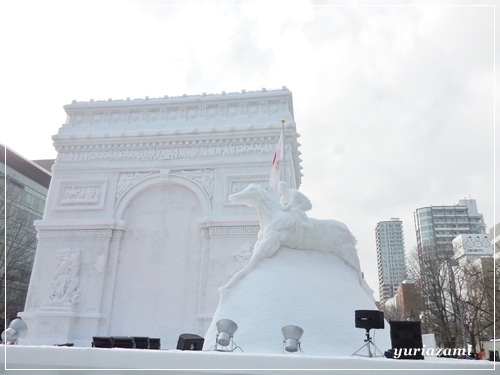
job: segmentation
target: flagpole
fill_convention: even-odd
[[[283,145],[283,181],[287,182],[286,179],[286,163],[285,144],[285,138],[284,129],[285,119],[281,119],[282,127]]]

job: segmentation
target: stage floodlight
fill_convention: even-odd
[[[238,328],[237,324],[231,320],[227,319],[221,319],[216,324],[218,332],[217,339],[217,343],[222,346],[227,347],[230,343],[231,339],[232,339],[234,334]]]
[[[300,350],[300,339],[304,332],[302,328],[294,325],[288,325],[281,328],[281,330],[284,338],[283,342],[285,351],[293,353]]]
[[[14,345],[18,343],[18,339],[23,337],[27,335],[28,329],[26,323],[22,319],[18,317],[10,322],[9,326],[1,335],[3,343],[7,345]]]
[[[217,329],[218,333],[216,337],[215,350],[220,351],[227,351],[231,352],[238,348],[242,351],[244,351],[234,343],[233,338],[234,334],[238,328],[238,325],[234,321],[227,319],[220,319],[216,324]],[[222,348],[219,349],[218,346],[219,344]]]

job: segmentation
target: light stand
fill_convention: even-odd
[[[235,344],[233,340],[233,336],[237,329],[238,329],[238,325],[234,322],[228,319],[220,319],[216,324],[218,332],[216,336],[215,345],[210,349],[214,348],[214,350],[224,352],[232,352],[238,348],[243,352],[242,348]]]
[[[233,340],[233,336],[231,335],[229,339],[227,341],[223,338],[224,339],[220,340],[219,339],[220,334],[217,334],[216,341],[214,347],[213,347],[215,351],[224,352],[232,352],[236,350],[236,349],[240,349],[242,353],[243,352],[242,348],[235,344]],[[220,342],[222,342],[227,345],[221,345]]]
[[[365,344],[355,352],[351,355],[353,356],[356,355],[360,356],[373,357],[377,357],[377,351],[383,358],[383,354],[379,348],[375,345],[370,336],[370,330],[369,328],[365,328],[365,338],[364,340]],[[369,355],[358,354],[356,354],[366,347]],[[373,353],[371,347],[372,345],[375,350]]]

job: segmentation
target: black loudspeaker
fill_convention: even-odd
[[[94,336],[93,339],[92,343],[92,347],[101,348],[112,348],[114,344],[113,338],[111,337],[106,337]]]
[[[112,337],[112,338],[114,342],[113,347],[116,348],[121,348],[134,349],[136,348],[135,341],[133,337],[123,336],[114,336],[116,337]]]
[[[355,310],[355,328],[362,328],[367,330],[374,329],[384,329],[384,312],[377,310]]]
[[[423,344],[421,330],[421,321],[389,321],[390,329],[391,343],[394,355],[394,358],[401,359],[424,359],[423,352]]]
[[[159,338],[149,338],[149,349],[152,349],[156,350],[160,349],[161,345],[161,339]]]
[[[489,361],[500,361],[499,354],[499,352],[497,351],[489,351],[489,355],[488,357]]]
[[[193,334],[181,334],[179,337],[177,347],[178,350],[197,350],[201,351],[203,347],[204,342],[204,338],[200,336]]]
[[[133,338],[137,349],[149,349],[150,344],[149,341],[149,337],[136,337],[134,336]]]

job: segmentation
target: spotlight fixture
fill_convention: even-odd
[[[4,344],[9,345],[15,345],[18,343],[18,339],[27,335],[28,329],[26,324],[21,318],[17,317],[17,318],[11,321],[8,328],[2,332],[1,337]]]
[[[301,342],[299,341],[304,332],[302,328],[294,325],[288,325],[281,328],[281,330],[284,338],[283,343],[283,348],[288,352],[293,353],[298,351],[302,351],[300,346]]]
[[[237,348],[238,348],[243,352],[241,348],[234,343],[233,338],[234,334],[238,328],[238,325],[234,321],[227,319],[220,319],[216,324],[218,332],[216,339],[215,350],[219,351],[223,351],[232,352]],[[219,349],[218,344],[220,347]]]

